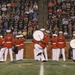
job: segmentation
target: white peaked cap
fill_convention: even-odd
[[[23,35],[18,35],[21,37],[23,37]]]
[[[1,35],[0,37],[2,38],[4,36]]]
[[[46,33],[50,33],[50,31],[48,30],[46,30]]]
[[[11,30],[6,30],[6,32],[11,32]]]
[[[75,34],[75,31],[73,31],[73,34]]]
[[[57,36],[57,34],[53,34],[53,36]]]
[[[39,30],[44,31],[45,31],[45,28],[42,28]]]
[[[16,38],[19,38],[21,36],[17,35],[16,34]]]
[[[64,33],[61,31],[59,31],[59,33]]]
[[[72,35],[75,36],[75,33]]]

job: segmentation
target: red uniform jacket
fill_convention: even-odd
[[[53,37],[55,38],[51,38],[51,40],[50,40],[52,44],[52,48],[57,48],[57,37]]]
[[[32,39],[33,45],[33,49],[35,44],[39,44],[39,41],[37,41],[34,39]]]
[[[25,39],[23,38],[18,39],[20,40],[20,48],[23,49],[24,49],[24,45]]]
[[[5,49],[6,45],[5,41],[1,38],[0,39],[0,45],[1,45],[3,49],[4,47]]]
[[[6,42],[3,41],[2,48],[5,48],[6,46]]]
[[[4,38],[5,44],[6,42],[6,47],[8,48],[12,48],[14,44],[14,39],[12,35],[11,34],[7,34]]]
[[[43,48],[45,48],[47,46],[50,39],[45,33],[44,38],[40,43],[39,41],[39,45]]]
[[[3,41],[2,37],[1,39],[0,37],[0,45],[2,45]]]
[[[34,44],[38,44],[40,42],[35,40],[36,39],[32,39],[32,41]]]
[[[19,51],[21,49],[20,45],[21,43],[19,39],[15,39],[14,41],[16,48],[17,46]]]
[[[57,46],[58,48],[62,48],[66,47],[66,41],[65,37],[61,36],[58,36],[57,40],[58,42],[57,41]]]

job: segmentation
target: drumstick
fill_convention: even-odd
[[[41,38],[39,34],[38,36],[40,39],[41,41]]]

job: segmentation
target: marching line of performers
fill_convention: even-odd
[[[48,43],[51,42],[52,56],[52,60],[55,61],[59,61],[60,56],[62,55],[63,59],[63,61],[66,61],[65,53],[66,51],[66,40],[64,36],[63,37],[63,32],[61,31],[59,31],[59,35],[58,35],[54,33],[52,36],[52,38],[50,38],[50,31],[46,30],[43,28],[41,28],[40,31],[42,31],[44,34],[44,38],[42,40],[38,41],[33,38],[32,41],[34,44],[34,60],[41,61],[46,61],[44,62],[48,61],[48,57],[47,52]],[[73,50],[73,58],[71,59],[75,60],[75,50],[71,49]],[[73,39],[75,39],[75,32],[73,35]]]
[[[42,29],[39,30],[42,31],[44,35],[44,38],[42,40],[38,41],[33,38],[32,41],[34,45],[34,50],[33,48],[34,52],[34,60],[41,61],[48,61],[48,56],[47,51],[48,43],[51,42],[52,54],[52,60],[55,61],[59,61],[60,55],[61,54],[62,54],[63,60],[64,61],[66,61],[65,53],[66,49],[65,51],[66,45],[66,40],[64,36],[63,37],[63,32],[61,31],[59,31],[59,35],[55,34],[51,35],[54,37],[50,38],[50,31],[46,30],[42,28]],[[11,30],[7,30],[6,32],[8,33],[3,37],[4,36],[0,36],[0,61],[7,61],[7,56],[9,51],[10,57],[10,62],[14,62],[13,57],[13,51],[15,54],[16,60],[23,60],[24,46],[25,39],[24,39],[23,35],[19,34],[20,33],[17,34],[15,40],[11,33]],[[72,58],[75,62],[75,49],[72,49],[73,53],[72,52],[73,56]],[[73,35],[73,39],[75,39],[75,32]]]
[[[7,61],[7,56],[9,51],[10,58],[10,62],[14,62],[13,59],[13,51],[16,55],[15,54],[16,60],[23,60],[24,44],[25,40],[23,37],[23,35],[19,34],[17,34],[15,40],[11,33],[11,30],[8,30],[6,31],[7,33],[8,34],[3,37],[1,34],[0,39],[0,61]]]

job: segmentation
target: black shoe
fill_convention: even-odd
[[[75,63],[75,60],[73,60],[74,61]]]
[[[23,59],[20,59],[20,61],[23,61]]]
[[[0,61],[0,63],[3,63],[5,61]]]
[[[71,57],[67,58],[70,59],[71,59]]]
[[[9,62],[12,63],[16,63],[13,61]]]
[[[46,60],[41,61],[44,62],[46,62]]]

